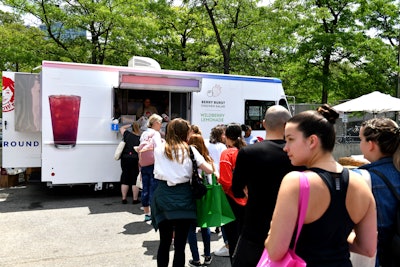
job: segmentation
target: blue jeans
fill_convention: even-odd
[[[200,261],[200,258],[198,250],[196,232],[196,223],[192,223],[189,230],[188,236],[188,240],[190,248],[192,255],[193,261]],[[208,228],[201,228],[202,240],[203,240],[204,248],[204,255],[206,256],[210,256],[210,248],[211,236],[210,229]]]
[[[227,244],[228,244],[228,240],[226,236],[225,230],[223,226],[219,227],[221,228],[221,231],[224,243]]]
[[[154,172],[153,174],[154,169],[154,165],[150,165],[150,166],[141,167],[142,183],[143,183],[142,188],[141,198],[142,204],[145,208],[146,207],[150,206],[151,200],[153,196],[153,194],[157,186],[158,182],[158,180],[154,178]]]

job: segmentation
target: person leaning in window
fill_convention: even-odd
[[[400,129],[396,122],[388,118],[374,118],[362,123],[359,134],[360,140],[360,149],[365,158],[372,163],[358,167],[368,170],[370,175],[370,181],[373,195],[374,195],[377,207],[378,241],[376,266],[389,267],[399,266],[399,263],[392,262],[393,256],[390,248],[392,238],[394,234],[394,227],[396,218],[398,201],[384,182],[373,170],[379,171],[393,184],[399,195],[400,193]]]
[[[305,166],[309,169],[304,172],[309,182],[310,193],[307,211],[303,227],[297,243],[296,254],[306,262],[308,267],[329,267],[334,266],[351,267],[350,251],[370,257],[376,254],[377,239],[376,208],[374,198],[367,184],[360,175],[350,171],[335,161],[332,153],[336,139],[334,125],[339,114],[329,106],[325,104],[316,111],[307,111],[297,114],[288,121],[285,127],[285,134],[286,144],[284,148],[294,166]],[[269,235],[264,243],[272,261],[280,260],[288,250],[292,240],[297,221],[299,192],[299,172],[290,172],[283,178],[278,195],[275,209],[273,215]],[[355,234],[350,235],[353,228]]]
[[[155,114],[159,113],[158,112],[155,106],[152,105],[151,102],[150,98],[145,98],[141,107],[139,107],[136,113],[136,119],[138,119],[143,116],[147,117],[148,119],[151,115]]]
[[[134,150],[134,146],[138,146],[140,142],[140,131],[138,122],[133,122],[132,125],[125,125],[120,127],[120,132],[123,137],[123,139],[126,143],[121,155],[121,167],[122,171],[120,181],[121,185],[122,201],[123,204],[127,204],[127,194],[129,190],[129,187],[132,187],[133,197],[133,204],[137,204],[141,202],[138,199],[139,189],[136,185],[136,180],[139,172],[138,159],[138,153]],[[132,126],[132,132],[126,129]]]
[[[170,247],[174,232],[174,257],[172,266],[177,267],[181,267],[185,266],[185,248],[190,226],[196,219],[196,205],[192,193],[190,182],[193,170],[189,147],[187,141],[190,128],[189,122],[180,118],[176,118],[169,123],[167,127],[166,142],[157,144],[154,151],[155,160],[154,175],[158,182],[151,205],[152,224],[155,229],[159,230],[160,242],[157,254],[157,267],[168,267],[169,261]],[[198,167],[206,173],[210,175],[213,171],[212,165],[206,162],[203,156],[198,152],[196,148],[191,147]]]

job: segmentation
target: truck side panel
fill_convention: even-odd
[[[3,72],[2,75],[3,82],[2,99],[2,132],[3,136],[2,147],[2,168],[12,168],[41,167],[41,131],[31,132],[16,131],[15,101],[19,101],[15,99],[16,90],[22,90],[26,89],[30,94],[32,84],[27,86],[30,88],[15,87],[15,79],[16,73],[12,72]],[[33,114],[30,110],[26,112]],[[31,117],[30,121],[34,121]],[[32,96],[30,99],[32,103]]]
[[[42,149],[42,181],[54,184],[97,183],[119,181],[120,171],[120,162],[113,159],[114,151],[121,138],[120,134],[111,130],[113,84],[118,84],[118,72],[110,71],[102,68],[86,69],[77,67],[73,68],[68,66],[45,64],[42,70],[42,133],[43,138]],[[72,95],[80,97],[80,106],[76,142],[76,146],[69,148],[56,147],[53,135],[53,124],[49,100],[50,95]],[[68,123],[67,117],[64,123]]]
[[[208,77],[203,78],[201,92],[193,92],[192,111],[192,123],[199,125],[205,137],[208,138],[212,128],[219,124],[227,124],[233,122],[243,124],[245,121],[245,100],[266,100],[274,101],[276,105],[281,98],[285,98],[284,92],[280,80],[252,77],[222,76]]]

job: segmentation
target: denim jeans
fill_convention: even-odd
[[[154,172],[153,174],[154,169],[154,165],[150,165],[150,166],[141,167],[142,183],[143,183],[142,188],[141,198],[142,204],[145,208],[146,207],[150,206],[151,200],[158,183],[158,180],[154,178]]]
[[[188,239],[189,244],[192,255],[193,262],[194,261],[200,261],[200,258],[198,250],[196,232],[196,224],[192,223],[189,230]],[[210,256],[210,248],[211,236],[210,229],[208,228],[201,228],[202,240],[203,240],[204,248],[204,256]]]

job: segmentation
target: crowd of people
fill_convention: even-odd
[[[142,112],[153,113],[148,117],[146,131],[141,133],[138,122],[121,127],[120,131],[126,143],[126,147],[121,158],[121,183],[122,203],[126,205],[128,189],[132,188],[133,204],[140,203],[135,178],[141,173],[143,186],[140,196],[145,216],[144,221],[150,221],[155,230],[159,232],[160,242],[157,254],[157,266],[168,266],[170,246],[173,242],[174,256],[171,266],[202,266],[212,264],[212,255],[210,245],[210,227],[200,228],[204,250],[204,262],[200,258],[197,243],[196,203],[191,191],[192,159],[196,162],[199,174],[203,179],[215,175],[225,194],[236,219],[215,229],[221,231],[225,245],[219,250],[214,252],[214,256],[227,256],[234,267],[256,266],[265,248],[271,260],[278,261],[292,248],[299,207],[300,175],[305,175],[310,186],[309,199],[304,223],[294,251],[311,267],[348,266],[360,266],[351,261],[350,252],[375,259],[374,266],[389,267],[400,266],[395,260],[390,247],[393,234],[398,202],[384,182],[374,170],[384,174],[400,194],[400,129],[394,120],[386,118],[374,118],[363,123],[360,132],[360,150],[370,163],[355,169],[350,169],[339,164],[332,154],[336,141],[334,124],[340,115],[326,103],[314,111],[305,111],[293,116],[285,107],[277,105],[267,108],[263,122],[266,136],[257,138],[251,135],[251,126],[232,123],[225,125],[215,125],[207,139],[197,125],[191,125],[189,121],[179,118],[166,121],[147,105]],[[140,167],[138,151],[133,149],[150,136],[154,146],[154,164]],[[188,242],[192,257],[186,263],[185,248]],[[127,130],[132,125],[132,131]]]

